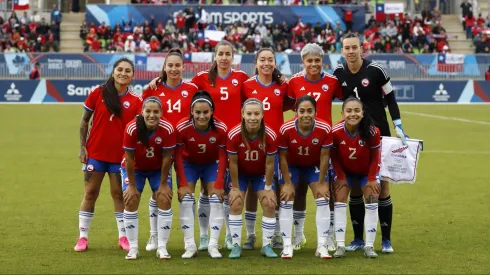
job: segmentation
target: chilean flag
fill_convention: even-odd
[[[13,10],[25,10],[29,9],[29,0],[14,0],[13,3]]]
[[[437,71],[442,72],[463,72],[463,67],[465,56],[464,54],[439,53],[438,56],[437,67]]]

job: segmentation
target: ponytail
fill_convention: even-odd
[[[143,115],[139,114],[136,117],[136,126],[138,141],[145,145],[145,147],[149,147],[149,140],[148,136],[146,123],[145,123]]]
[[[166,61],[168,57],[173,56],[177,56],[181,58],[183,64],[184,62],[184,60],[182,52],[179,48],[174,48],[169,50],[165,58],[164,64],[162,70],[162,74],[160,77],[161,83],[166,83],[167,79],[167,74],[165,70],[166,65]]]
[[[208,71],[208,79],[212,87],[216,87],[216,78],[218,74],[218,65],[214,57],[213,63],[211,67]],[[226,40],[221,40],[215,47],[215,51],[214,53],[215,57],[216,57],[218,49],[220,46],[229,46],[233,54],[234,49],[233,45],[230,42]]]

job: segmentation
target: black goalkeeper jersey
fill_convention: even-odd
[[[363,59],[363,63],[359,71],[355,74],[351,73],[347,65],[348,64],[339,64],[335,69],[334,74],[337,78],[342,89],[343,96],[342,100],[344,100],[351,96],[359,98],[379,129],[382,136],[390,136],[390,130],[385,109],[384,95],[390,94],[393,90],[389,77],[384,69],[377,63]]]

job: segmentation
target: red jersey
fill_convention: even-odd
[[[164,83],[159,83],[156,90],[152,90],[151,88],[147,88],[142,95],[143,99],[152,96],[157,96],[161,100],[162,104],[162,117],[166,118],[172,125],[175,129],[176,124],[183,118],[189,116],[190,112],[190,107],[192,98],[197,91],[198,91],[198,87],[192,83],[181,80],[180,84],[173,88],[169,87]]]
[[[121,118],[111,113],[104,104],[103,99],[103,86],[96,86],[89,94],[84,103],[84,109],[93,113],[92,121],[87,140],[86,146],[89,158],[112,163],[119,163],[123,157],[124,153],[122,146],[125,126],[141,111],[142,100],[140,96],[133,93],[130,89],[125,93],[119,96],[121,104]]]
[[[163,151],[175,149],[176,144],[176,135],[173,127],[166,119],[160,119],[157,129],[149,135],[149,146],[147,147],[142,143],[138,141],[136,125],[136,118],[127,125],[124,137],[123,147],[125,151],[131,151],[135,152],[134,160],[135,170],[148,172],[151,171],[160,170],[162,166],[163,156]],[[122,166],[124,169],[125,165],[125,159],[123,159]]]
[[[315,119],[313,127],[311,131],[307,136],[303,136],[299,131],[297,127],[298,119],[294,118],[283,124],[283,125],[280,129],[280,136],[278,144],[279,150],[284,150],[288,151],[287,158],[288,165],[305,167],[318,166],[320,165],[320,161],[321,149],[325,148],[329,148],[333,146],[333,141],[330,124],[318,119]]]
[[[241,125],[238,125],[230,130],[228,134],[227,148],[228,154],[235,154],[238,158],[238,171],[239,175],[253,176],[260,175],[265,175],[266,161],[267,155],[275,155],[277,152],[277,136],[273,130],[267,126],[266,127],[265,149],[260,143],[260,137],[253,140],[248,140],[248,146],[244,143],[241,131]]]
[[[287,101],[287,94],[288,84],[280,84],[273,82],[267,86],[263,85],[258,79],[257,75],[244,82],[242,89],[242,97],[243,101],[250,98],[255,98],[262,101],[264,109],[264,119],[266,124],[268,124],[277,134],[284,121],[283,113],[285,110],[285,104]]]
[[[294,75],[289,81],[288,88],[288,96],[295,101],[303,95],[309,95],[315,98],[317,102],[317,117],[325,121],[331,125],[332,121],[331,117],[332,115],[332,101],[336,98],[341,99],[343,95],[341,87],[337,78],[330,74],[323,72],[321,78],[315,82],[308,80],[304,71]]]
[[[381,144],[380,133],[378,128],[374,126],[371,127],[370,132],[372,136],[369,142],[366,142],[360,139],[359,133],[353,136],[352,137],[345,127],[345,122],[342,121],[333,127],[333,145],[335,152],[332,156],[332,163],[336,172],[338,177],[342,179],[344,173],[349,173],[369,176],[370,180],[375,180],[377,170],[372,171],[372,167],[377,168],[379,163],[379,149]],[[340,177],[338,172],[336,171],[340,170]],[[371,162],[376,159],[375,163]]]
[[[192,78],[192,82],[199,87],[199,88],[208,92],[213,100],[215,105],[214,115],[222,119],[223,123],[225,123],[228,129],[240,123],[241,123],[241,90],[243,82],[249,78],[245,72],[231,69],[229,75],[223,78],[216,76],[216,85],[212,87],[209,78],[209,71],[204,71],[200,72]]]

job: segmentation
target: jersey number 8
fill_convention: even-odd
[[[154,152],[154,148],[152,147],[148,147],[150,148],[146,148],[146,156],[147,158],[151,158],[154,157],[155,153]]]

